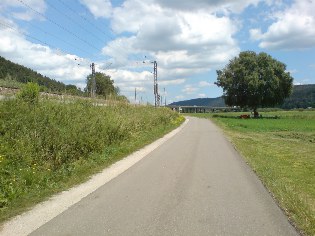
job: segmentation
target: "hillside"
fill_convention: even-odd
[[[315,84],[311,84],[307,85],[296,85],[293,87],[293,91],[290,97],[286,99],[284,103],[280,108],[286,109],[301,108],[306,108],[311,107],[315,108]],[[222,107],[226,106],[223,98],[221,97],[217,97],[219,98],[200,98],[182,101],[176,102],[170,104],[168,105],[187,106],[203,106],[218,107]]]
[[[42,75],[39,73],[21,65],[12,62],[0,56],[0,81],[2,86],[6,86],[16,88],[20,87],[21,84],[29,82],[34,82],[41,86],[42,91],[49,91],[57,93],[63,92],[78,95],[83,93],[74,85],[66,85],[63,83]]]
[[[315,84],[310,84],[308,85],[295,85],[292,93],[290,97],[286,99],[284,103],[281,107],[285,109],[300,108],[304,108],[311,107],[315,108]]]
[[[168,105],[185,106],[204,106],[219,107],[223,107],[225,106],[224,99],[221,97],[217,97],[219,98],[200,98],[188,100],[176,102],[170,104]]]

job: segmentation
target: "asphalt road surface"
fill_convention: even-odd
[[[205,119],[189,118],[190,120],[183,130],[174,137],[156,149],[146,157],[123,173],[98,189],[35,231],[30,235],[152,235],[294,235],[298,234],[258,179],[230,144],[223,136],[220,130],[209,121]]]

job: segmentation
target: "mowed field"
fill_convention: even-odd
[[[315,235],[315,111],[279,111],[275,112],[259,113],[266,118],[258,119],[241,119],[236,116],[249,113],[229,113],[193,114],[194,116],[210,118],[223,129],[226,135],[256,173],[294,224],[307,235]],[[277,115],[279,119],[270,119]]]

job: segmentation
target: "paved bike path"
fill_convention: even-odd
[[[183,130],[174,137],[156,149],[143,159],[123,173],[98,189],[35,231],[30,235],[174,235],[298,235],[285,216],[256,176],[224,137],[221,131],[210,121],[205,119],[189,118],[190,120]]]

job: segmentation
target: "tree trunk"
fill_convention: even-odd
[[[254,118],[259,118],[259,114],[257,110],[257,108],[255,108],[253,109],[254,113]]]

